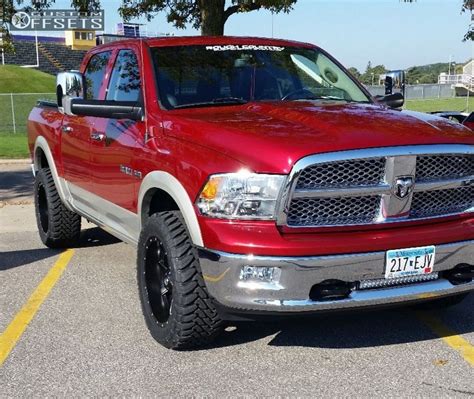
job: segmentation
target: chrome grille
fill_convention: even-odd
[[[300,199],[296,199],[292,201],[292,205],[288,217],[288,225],[291,226],[333,225],[350,224],[367,224],[373,222],[374,216],[377,212],[380,205],[380,196],[364,196],[366,197],[334,198]]]
[[[433,191],[418,192],[414,193],[410,216],[413,218],[421,218],[460,213],[474,206],[474,187],[463,187],[461,188]]]
[[[418,156],[416,175],[418,181],[423,180],[432,180],[463,177],[474,175],[474,156],[464,155],[439,155],[429,156],[423,155],[425,156]]]
[[[298,179],[296,189],[308,189],[336,187],[344,186],[377,184],[383,179],[385,168],[385,158],[376,158],[374,159],[348,160],[335,163],[316,164],[304,169]]]
[[[397,147],[348,151],[310,156],[297,162],[291,174],[288,189],[281,201],[277,224],[292,227],[312,227],[362,225],[399,222],[444,216],[474,211],[474,145],[428,145],[427,146]]]

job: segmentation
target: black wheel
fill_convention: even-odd
[[[446,308],[451,307],[457,305],[463,301],[470,293],[462,293],[464,294],[459,294],[442,298],[436,299],[416,305],[415,304],[416,308],[424,310],[433,310]]]
[[[61,248],[73,246],[77,243],[80,235],[81,225],[81,217],[77,214],[67,209],[62,202],[57,191],[50,169],[45,168],[38,171],[36,175],[35,183],[34,187],[36,219],[40,237],[43,243],[50,248]]]
[[[139,239],[137,267],[138,286],[143,313],[150,333],[159,343],[168,348],[175,349],[190,349],[208,344],[222,331],[222,322],[208,294],[201,274],[197,252],[190,239],[180,212],[171,211],[154,214],[150,217],[143,228]]]

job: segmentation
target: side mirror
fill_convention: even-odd
[[[77,71],[71,71],[69,72],[62,72],[57,75],[56,91],[58,108],[61,113],[72,116],[71,103],[72,99],[84,99],[85,87],[83,75]]]
[[[400,108],[403,106],[404,102],[404,97],[402,93],[393,93],[395,94],[391,94],[384,96],[376,96],[375,99],[378,103],[382,103],[390,108]]]
[[[393,93],[393,78],[390,76],[386,76],[384,81],[385,95],[389,95]]]
[[[86,100],[79,98],[73,98],[70,103],[70,108],[73,115],[91,116],[114,119],[128,119],[136,121],[142,120],[143,116],[143,108],[140,103],[132,101],[114,101],[92,100]]]

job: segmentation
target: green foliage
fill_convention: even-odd
[[[385,73],[388,71],[387,70],[384,65],[377,65],[374,67],[372,67],[372,63],[369,61],[367,65],[366,70],[363,74],[360,75],[359,79],[363,84],[370,85],[375,84],[377,86],[380,75]]]
[[[361,74],[358,70],[357,68],[353,67],[349,67],[348,70],[351,74],[351,75],[357,79],[359,79],[361,75]]]
[[[223,35],[224,27],[225,23],[230,16],[237,13],[242,13],[262,9],[266,9],[276,13],[290,11],[297,0],[233,0],[229,7],[225,8],[225,0],[149,0],[145,1],[141,0],[123,0],[122,5],[119,9],[120,14],[126,21],[137,17],[145,16],[150,21],[156,13],[164,11],[167,13],[167,20],[177,28],[184,28],[189,25],[196,29],[200,29],[203,34]]]
[[[408,69],[406,75],[407,84],[422,84],[437,83],[439,74],[443,72],[448,73],[449,69],[449,63],[437,63],[421,66],[415,66]],[[462,73],[462,64],[451,63],[451,73],[455,73],[457,71],[461,71],[458,73]]]
[[[473,13],[474,6],[474,2],[471,0],[463,0],[462,12],[468,12]],[[471,23],[468,30],[465,35],[463,39],[463,41],[474,41],[474,23]]]

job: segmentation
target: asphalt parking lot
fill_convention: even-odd
[[[232,325],[211,348],[190,352],[174,352],[163,348],[151,338],[142,319],[135,278],[135,249],[91,225],[85,224],[80,245],[67,253],[70,258],[48,293],[38,288],[65,255],[43,247],[37,235],[31,198],[31,179],[27,165],[0,165],[0,334],[0,354],[10,344],[11,350],[0,365],[0,397],[55,396],[259,396],[363,397],[382,396],[413,397],[465,397],[474,396],[474,295],[449,310],[428,312],[400,308],[374,312],[322,315],[312,319]],[[26,327],[13,346],[5,338],[21,326]],[[27,307],[38,306],[30,322],[20,318],[32,310]],[[44,301],[39,305],[30,299],[39,294]]]

